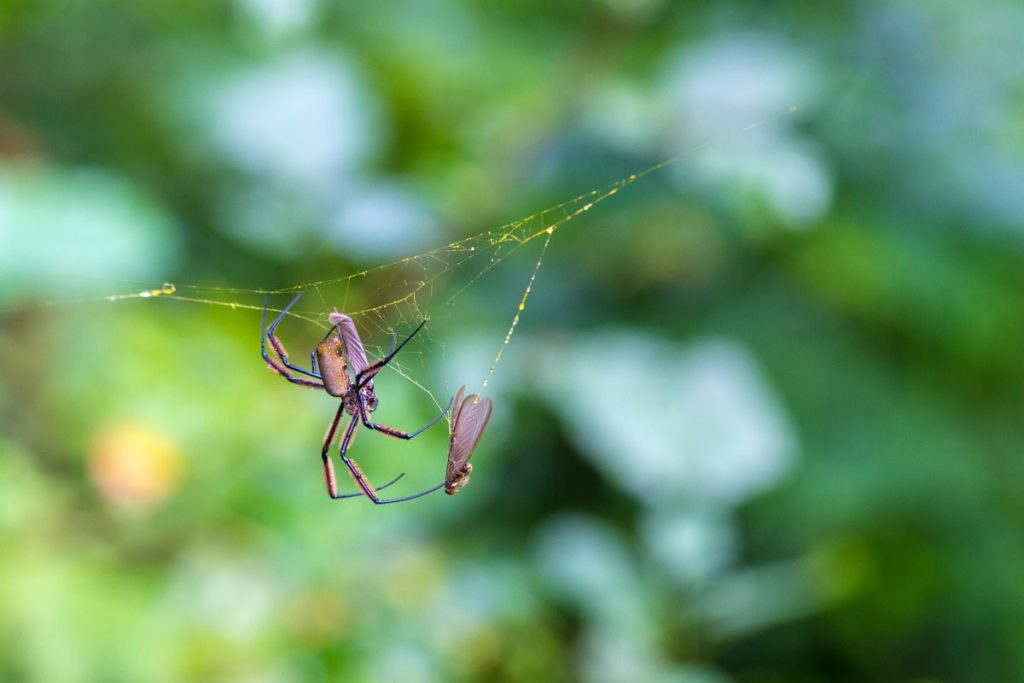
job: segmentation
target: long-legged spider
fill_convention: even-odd
[[[330,395],[341,399],[341,403],[327,430],[322,448],[322,459],[327,492],[332,499],[352,498],[364,495],[377,504],[387,504],[407,501],[429,494],[441,488],[442,484],[413,495],[391,499],[382,499],[355,462],[347,454],[359,425],[395,438],[412,439],[439,421],[452,406],[452,402],[437,416],[418,430],[409,433],[371,421],[369,416],[380,404],[374,392],[373,379],[424,326],[427,321],[423,321],[396,347],[397,335],[393,335],[391,347],[387,355],[370,364],[357,330],[351,318],[334,310],[329,316],[332,327],[311,353],[311,368],[307,370],[290,362],[286,350],[276,336],[276,328],[301,296],[300,291],[267,328],[266,317],[269,293],[265,300],[261,317],[261,355],[269,367],[292,383],[316,389],[323,389]],[[339,494],[333,464],[329,451],[337,435],[339,424],[344,413],[351,416],[340,445],[339,454],[361,493]],[[384,489],[400,479],[402,474],[379,488]],[[267,339],[277,357],[272,357],[267,350]],[[294,376],[293,372],[313,378],[312,380]],[[354,382],[348,371],[350,362],[354,373]]]

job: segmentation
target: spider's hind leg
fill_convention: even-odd
[[[348,469],[350,475],[362,493],[339,496],[336,492],[336,483],[333,484],[334,492],[331,491],[334,473],[330,460],[325,457],[325,476],[329,476],[328,483],[329,490],[332,498],[350,497],[354,495],[364,495],[375,504],[380,505],[403,502],[424,496],[441,488],[443,483],[432,488],[412,495],[394,499],[381,499],[376,492],[395,483],[396,479],[377,489],[372,486],[357,464],[346,455],[356,428],[359,424],[358,415],[354,415],[350,422],[340,446],[340,456]],[[333,440],[333,432],[342,413],[340,408],[328,433],[329,440]],[[329,441],[325,441],[325,454],[329,445]]]
[[[339,494],[337,490],[337,482],[333,464],[329,451],[334,439],[340,419],[344,411],[343,403],[328,428],[322,449],[322,457],[325,481],[328,494],[334,500],[361,497],[366,494],[363,486],[357,482],[361,491],[357,493]],[[343,445],[346,449],[351,440],[354,428],[357,423],[354,417],[347,429]],[[376,490],[383,490],[398,481],[405,475],[402,473]]]
[[[395,482],[397,478],[391,482],[375,490],[366,478],[357,464],[346,455],[342,454],[342,459],[348,468],[350,474],[357,485],[364,492],[361,494],[351,494],[352,496],[359,495],[364,495],[370,499],[375,505],[382,505],[403,502],[411,500],[427,495],[436,491],[443,487],[443,482],[431,488],[415,494],[393,499],[381,499],[375,492],[381,490]],[[349,496],[338,496],[341,497],[351,497]]]

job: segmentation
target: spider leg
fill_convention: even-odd
[[[363,497],[365,494],[361,492],[357,493],[338,494],[336,488],[332,494],[329,484],[328,491],[331,498],[335,500],[355,498]],[[328,458],[325,459],[325,478],[329,477],[328,481],[334,481],[335,474],[332,461]],[[386,484],[381,486],[376,489],[378,491],[389,487],[404,477],[404,473],[401,473]]]
[[[330,458],[329,451],[337,432],[337,428],[344,410],[344,404],[342,404],[329,426],[327,431],[322,449],[322,457],[325,481],[329,496],[333,499],[342,499],[362,497],[364,493],[357,493],[341,494],[337,493],[337,483],[333,463]],[[382,490],[392,485],[403,477],[405,473],[401,473],[391,481],[376,490]],[[346,439],[350,442],[353,429],[351,423],[346,434]],[[357,421],[353,417],[352,425]]]
[[[266,336],[270,341],[274,349],[284,366],[294,371],[317,379],[321,379],[320,375],[315,371],[315,364],[312,372],[293,364],[289,360],[288,355],[283,345],[276,337],[276,329],[291,308],[298,300],[304,292],[299,292],[280,313],[266,330]],[[264,306],[264,316],[261,323],[265,324],[265,313],[270,294],[266,294]]]
[[[312,382],[292,376],[292,375],[285,366],[281,365],[281,361],[273,358],[266,352],[266,334],[260,325],[260,341],[259,346],[260,354],[266,362],[266,367],[280,375],[293,384],[296,384],[314,389],[323,389],[324,385],[318,382]],[[266,308],[263,308],[263,315],[266,316]]]
[[[348,426],[340,447],[340,456],[346,465],[353,480],[365,496],[369,498],[374,504],[381,505],[407,501],[424,496],[441,488],[443,483],[432,488],[413,495],[392,499],[382,499],[377,494],[377,490],[385,488],[375,489],[362,472],[357,463],[347,456],[347,451],[356,428],[359,424],[358,416],[354,415]],[[341,414],[340,410],[335,420],[335,426]]]
[[[408,440],[413,438],[432,426],[448,413],[453,404],[454,397],[451,398],[446,408],[439,414],[424,426],[413,432],[407,433],[392,427],[378,423],[371,422],[369,418],[369,414],[365,404],[365,398],[361,392],[359,395],[359,416],[364,426],[371,429],[392,437]]]
[[[377,373],[392,360],[395,355],[423,328],[427,321],[423,320],[396,348],[393,340],[397,338],[396,334],[393,339],[392,348],[386,356],[370,365],[356,375],[356,388],[360,389],[370,382]]]

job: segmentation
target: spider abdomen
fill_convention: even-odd
[[[317,363],[326,392],[331,396],[342,397],[348,392],[350,381],[348,363],[344,354],[342,341],[336,337],[331,337],[318,344],[316,348]]]

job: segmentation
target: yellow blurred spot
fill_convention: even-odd
[[[180,479],[183,462],[180,452],[174,443],[164,435],[147,427],[131,423],[119,423],[107,427],[94,437],[88,455],[88,466],[92,483],[105,500],[117,510],[134,514],[143,514],[168,498],[176,489]]]

